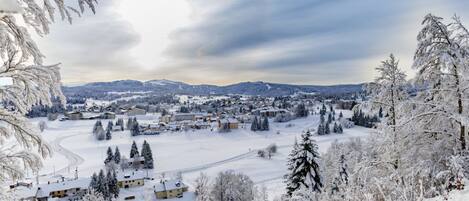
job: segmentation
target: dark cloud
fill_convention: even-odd
[[[420,20],[428,12],[432,12],[436,8],[441,10],[440,5],[444,1],[416,1],[334,0],[327,1],[317,0],[264,0],[260,1],[242,0],[235,1],[222,1],[225,3],[212,11],[200,12],[204,14],[197,24],[176,31],[171,35],[172,43],[165,52],[179,62],[166,69],[168,73],[180,71],[185,71],[190,68],[203,68],[205,72],[217,72],[221,77],[225,74],[231,74],[237,70],[249,71],[253,73],[262,73],[261,78],[266,78],[273,81],[283,81],[300,80],[309,83],[339,83],[344,81],[359,82],[370,80],[374,66],[366,60],[383,58],[400,47],[402,51],[396,54],[405,53],[406,58],[412,56],[407,47],[414,45],[406,43],[409,39],[414,40],[417,33]],[[199,0],[194,9],[202,10],[213,1],[204,4]],[[410,22],[413,26],[411,32],[404,30]],[[257,79],[253,75],[243,79]],[[343,72],[366,72],[354,74]],[[328,77],[335,74],[339,77]],[[376,59],[375,64],[380,62]]]

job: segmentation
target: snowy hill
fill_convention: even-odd
[[[328,86],[310,85],[295,85],[289,84],[271,83],[259,81],[255,82],[244,82],[223,86],[209,85],[205,84],[197,85],[193,85],[181,82],[163,79],[161,80],[140,81],[134,80],[123,80],[108,82],[98,82],[86,84],[81,86],[65,87],[63,89],[64,93],[67,95],[79,93],[101,93],[112,92],[135,91],[149,91],[158,94],[169,94],[203,95],[216,94],[222,95],[231,94],[249,95],[272,96],[292,95],[298,93],[320,93],[325,94],[348,93],[361,92],[363,84],[335,85]]]

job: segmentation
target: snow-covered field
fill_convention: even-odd
[[[152,174],[156,178],[160,178],[162,172],[169,176],[173,173],[181,172],[185,181],[189,186],[193,186],[195,178],[202,172],[207,173],[210,177],[214,178],[218,172],[228,170],[238,171],[247,174],[258,185],[264,185],[272,198],[284,192],[283,176],[286,172],[286,159],[294,142],[295,138],[299,138],[300,134],[307,129],[316,129],[319,119],[317,115],[302,119],[298,119],[287,123],[270,123],[271,131],[257,132],[250,131],[248,125],[228,133],[220,133],[208,130],[199,130],[183,132],[167,133],[156,136],[145,136],[131,137],[128,131],[114,132],[111,141],[96,141],[91,132],[95,120],[46,122],[48,127],[41,135],[51,144],[55,152],[54,156],[45,160],[44,167],[40,172],[41,180],[48,180],[54,173],[66,176],[73,176],[76,167],[80,177],[87,177],[103,168],[107,148],[111,146],[114,150],[117,145],[122,155],[128,156],[132,141],[135,140],[140,149],[144,140],[148,141],[151,146],[155,162],[155,170]],[[333,140],[345,140],[352,137],[360,137],[367,136],[370,130],[362,127],[356,127],[351,129],[346,129],[343,134],[335,134],[314,137],[320,148],[320,152],[324,152]],[[278,152],[271,160],[258,158],[256,150],[264,148],[273,143],[277,144]],[[136,117],[141,121],[157,121],[157,116],[147,115],[143,117]],[[104,119],[103,126],[108,123]],[[294,125],[288,128],[287,124]]]

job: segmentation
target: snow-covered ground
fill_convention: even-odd
[[[52,157],[45,160],[44,167],[40,172],[41,180],[47,180],[53,173],[68,176],[73,176],[76,167],[80,177],[87,177],[103,168],[103,162],[106,156],[106,150],[110,145],[114,150],[117,145],[122,155],[128,156],[132,141],[135,140],[140,150],[144,139],[150,144],[154,156],[155,164],[154,178],[160,178],[162,172],[169,176],[173,173],[181,172],[185,181],[189,186],[193,186],[195,178],[202,172],[214,178],[219,171],[232,170],[245,173],[258,185],[266,186],[272,198],[284,192],[283,176],[286,172],[286,159],[296,138],[299,138],[301,133],[308,129],[316,129],[319,119],[317,115],[302,119],[298,119],[287,123],[270,123],[271,131],[257,132],[250,131],[248,125],[228,133],[220,133],[208,130],[199,130],[183,132],[167,133],[156,136],[143,136],[131,137],[128,131],[114,132],[111,141],[96,141],[91,132],[95,120],[65,121],[47,122],[48,128],[41,134],[49,142],[56,153]],[[333,140],[345,140],[350,138],[367,136],[370,130],[362,127],[357,127],[350,129],[346,129],[343,134],[335,134],[314,137],[320,148],[320,152],[324,152]],[[270,160],[257,158],[257,150],[264,148],[273,143],[278,144],[278,153]],[[157,116],[147,115],[136,118],[140,121],[157,121]],[[102,124],[107,125],[106,119]]]

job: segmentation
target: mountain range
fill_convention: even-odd
[[[298,93],[314,93],[327,94],[348,93],[361,92],[364,84],[355,84],[333,85],[326,86],[318,85],[300,85],[273,83],[260,81],[252,82],[244,82],[223,86],[203,84],[194,85],[181,82],[163,79],[161,80],[140,81],[136,80],[122,80],[107,82],[95,82],[86,84],[79,86],[64,86],[63,89],[65,95],[72,95],[78,93],[93,93],[126,92],[148,92],[158,94],[175,94],[198,95],[224,95],[231,94],[248,95],[271,96],[279,96],[292,95]]]

